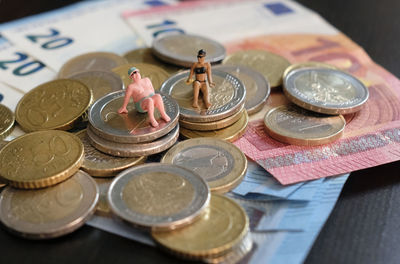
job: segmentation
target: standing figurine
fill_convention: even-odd
[[[205,62],[206,51],[202,49],[198,51],[197,58],[198,62],[193,63],[191,67],[190,74],[186,82],[188,84],[193,83],[193,102],[192,106],[195,108],[198,108],[198,99],[199,91],[201,90],[205,104],[206,108],[210,108],[211,104],[209,100],[209,94],[207,82],[207,79],[210,87],[214,87],[215,85],[212,80],[211,65],[209,62]],[[194,73],[196,77],[195,81],[191,80]],[[205,77],[207,73],[207,78]]]
[[[162,98],[159,94],[155,94],[153,86],[149,78],[143,78],[142,80],[139,70],[135,67],[131,67],[128,71],[129,76],[132,82],[127,88],[125,94],[124,101],[122,106],[117,112],[121,114],[128,114],[127,106],[131,97],[132,97],[135,105],[136,110],[141,113],[146,113],[147,111],[150,123],[153,127],[157,127],[158,123],[154,117],[154,106],[158,109],[162,117],[166,122],[170,121],[170,117],[166,114]]]

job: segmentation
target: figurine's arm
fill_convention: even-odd
[[[215,86],[215,84],[212,79],[212,77],[211,64],[209,63],[207,63],[207,75],[208,81],[210,86],[213,87]]]
[[[189,76],[187,80],[186,81],[187,84],[190,84],[192,81],[192,77],[194,73],[194,68],[195,70],[196,63],[193,63],[191,67]]]
[[[129,102],[130,98],[132,94],[132,90],[128,85],[128,87],[125,92],[125,96],[124,99],[123,104],[119,110],[118,109],[118,113],[122,114],[123,113],[128,113],[127,108],[126,108]]]

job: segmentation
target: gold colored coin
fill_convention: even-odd
[[[273,138],[282,142],[295,145],[312,146],[330,143],[340,138],[343,134],[346,122],[342,115],[336,116],[325,115],[309,111],[293,105],[284,105],[272,109],[265,114],[264,122],[267,133]]]
[[[288,74],[293,70],[310,67],[327,68],[332,69],[339,70],[336,66],[329,64],[320,62],[312,61],[307,61],[309,62],[305,62],[297,63],[293,64],[286,68],[286,69],[283,74],[283,79],[285,79]]]
[[[81,169],[85,171],[94,177],[106,177],[115,176],[119,172],[130,167],[144,163],[146,157],[142,156],[141,157],[129,158],[117,157],[105,154],[99,151],[91,145],[87,134],[86,129],[76,133],[76,134],[84,145],[84,153],[85,151],[84,160]]]
[[[192,122],[185,120],[179,120],[181,127],[186,128],[192,130],[203,131],[207,131],[216,130],[228,127],[229,126],[238,121],[243,114],[246,110],[242,106],[242,110],[237,112],[230,116],[226,118],[217,121],[205,122],[207,123]]]
[[[16,109],[16,120],[24,131],[29,132],[33,131],[54,129],[67,130],[72,128],[73,126],[85,112],[92,102],[92,92],[88,87],[79,81],[63,79],[59,79],[42,84],[38,86],[23,96],[19,102]]]
[[[131,67],[135,67],[139,69],[142,78],[148,77],[150,79],[155,90],[159,90],[162,84],[169,76],[168,72],[157,66],[145,63],[128,63],[130,64],[125,64],[112,69],[112,71],[120,76],[126,88],[127,87],[132,83],[132,80],[129,78],[128,71]]]
[[[0,139],[3,139],[7,137],[12,131],[14,127],[15,119],[14,113],[7,107],[1,104],[0,105]]]
[[[180,133],[183,137],[187,138],[210,137],[222,139],[227,141],[232,142],[236,140],[242,136],[245,132],[247,127],[248,121],[248,117],[247,112],[243,112],[242,117],[241,115],[240,119],[230,126],[227,127],[222,129],[210,131],[203,131],[191,130],[184,128],[180,128]]]
[[[107,216],[111,216],[111,212],[107,199],[107,193],[110,185],[114,178],[96,178],[94,179],[98,187],[99,191],[99,200],[97,204],[96,212],[95,213],[96,215]]]
[[[261,50],[244,50],[233,53],[224,59],[222,64],[229,65],[242,65],[247,66],[261,73],[270,83],[271,87],[277,87],[282,85],[282,77],[284,72],[286,68],[290,66],[290,62],[282,56],[267,51]]]
[[[109,71],[114,68],[127,63],[127,60],[117,54],[109,52],[92,52],[81,55],[77,56],[69,60],[63,65],[58,74],[58,78],[67,78],[77,73],[88,71],[98,70],[103,71]]]
[[[130,51],[123,55],[124,59],[125,57],[129,63],[133,64],[142,63],[151,64],[157,66],[161,68],[170,74],[173,74],[183,69],[174,65],[165,63],[158,59],[153,55],[152,50],[151,48],[140,48]]]
[[[27,189],[36,189],[51,186],[67,179],[77,172],[83,162],[84,152],[83,145],[78,137],[70,133],[56,130],[49,130],[30,133],[20,137],[12,141],[0,150],[0,178],[8,183],[13,187]]]
[[[0,141],[0,150],[9,142],[6,141]],[[0,189],[5,186],[7,185],[4,183],[3,184],[0,178]]]
[[[211,191],[215,193],[224,193],[229,191],[236,187],[242,180],[247,170],[247,159],[241,150],[231,143],[215,138],[196,138],[183,141],[177,144],[168,151],[163,157],[160,162],[172,164],[184,167],[197,173],[206,181],[209,186]]]
[[[249,222],[248,218],[243,208],[234,201],[221,195],[212,194],[210,204],[200,219],[188,226],[178,230],[167,232],[152,232],[153,237],[157,243],[178,255],[195,259],[209,258],[221,256],[232,250],[232,248],[238,245],[248,232]]]

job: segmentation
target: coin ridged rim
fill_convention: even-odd
[[[2,111],[10,117],[11,121],[12,122],[9,122],[8,126],[4,128],[4,129],[0,131],[0,139],[4,139],[5,138],[9,135],[10,135],[14,128],[15,120],[15,116],[13,112],[6,106],[2,104],[0,104],[0,112]]]
[[[118,143],[124,143],[128,144],[151,142],[167,134],[174,129],[178,122],[179,118],[179,107],[175,100],[174,100],[169,96],[162,93],[155,93],[161,95],[167,114],[170,114],[171,120],[165,124],[165,126],[160,125],[153,129],[149,124],[149,129],[154,131],[141,134],[129,135],[126,133],[108,126],[101,117],[101,113],[105,106],[110,102],[125,95],[125,91],[121,90],[116,92],[110,93],[97,100],[90,108],[88,116],[92,131],[93,132],[100,137],[106,140]],[[170,113],[166,110],[171,109]]]
[[[87,132],[90,142],[95,148],[104,153],[120,157],[135,157],[146,156],[162,152],[170,147],[175,143],[178,138],[179,134],[179,124],[174,129],[167,134],[153,142],[140,143],[134,144],[136,143],[118,143],[106,140],[98,136],[92,131],[92,127],[88,126]]]
[[[240,74],[245,74],[253,79],[256,84],[258,88],[256,93],[253,98],[247,100],[248,95],[246,86],[243,81],[243,83],[246,89],[246,98],[244,107],[249,115],[255,114],[261,110],[266,102],[269,96],[271,91],[271,87],[269,82],[262,74],[255,70],[247,66],[241,65],[218,65],[213,68],[222,71],[226,71],[232,75],[231,71],[232,72],[239,69]]]
[[[152,47],[153,54],[159,59],[168,63],[190,68],[193,63],[196,59],[196,51],[194,51],[194,54],[190,56],[183,56],[178,53],[172,53],[171,50],[164,48],[166,47],[160,43],[167,38],[186,37],[193,38],[197,42],[200,40],[207,42],[213,45],[216,51],[213,53],[209,52],[205,60],[206,62],[215,63],[221,61],[225,58],[226,54],[226,50],[224,46],[218,42],[212,39],[205,37],[197,35],[189,34],[168,34],[153,40]],[[187,38],[185,41],[186,46],[188,41]]]
[[[107,194],[107,198],[111,211],[116,215],[125,221],[135,226],[154,231],[168,231],[177,229],[189,225],[198,219],[202,214],[209,204],[211,196],[207,183],[197,174],[185,168],[178,166],[169,164],[157,163],[149,163],[128,169],[122,172],[112,181]],[[178,170],[183,178],[193,184],[193,188],[196,192],[197,196],[195,196],[190,206],[195,208],[187,212],[181,211],[169,216],[149,216],[132,211],[125,205],[121,194],[126,182],[136,176],[141,175],[142,172],[146,173],[146,170],[162,172],[169,172],[176,175],[175,171]],[[115,203],[122,202],[124,205],[122,209]],[[127,211],[130,211],[137,215],[127,215]],[[202,189],[196,189],[194,184],[196,184]],[[177,219],[172,219],[177,216]],[[151,219],[145,219],[146,217]]]
[[[99,191],[96,182],[86,173],[82,171],[77,171],[73,177],[77,177],[77,181],[81,184],[83,195],[90,198],[81,200],[85,202],[80,204],[78,208],[72,215],[56,221],[51,224],[46,223],[42,228],[39,224],[28,224],[24,221],[20,221],[13,219],[12,220],[8,219],[9,210],[3,211],[6,204],[11,202],[12,194],[16,192],[27,191],[25,190],[20,190],[8,187],[3,190],[0,195],[0,220],[7,229],[11,232],[22,237],[32,239],[46,239],[59,237],[71,233],[80,227],[92,216],[96,209],[96,207],[99,197]],[[17,226],[22,222],[23,226]]]
[[[323,68],[308,67],[310,68],[302,68],[293,70],[289,73],[284,81],[283,90],[286,97],[293,103],[305,109],[315,112],[334,115],[345,114],[353,113],[359,111],[364,105],[367,101],[369,97],[369,92],[367,87],[359,80],[355,77],[343,71]],[[335,74],[339,74],[352,84],[355,89],[359,89],[356,92],[360,93],[361,89],[364,95],[357,104],[346,107],[344,106],[331,107],[327,106],[323,106],[318,103],[312,103],[313,98],[309,98],[303,99],[299,96],[293,91],[293,85],[290,80],[296,77],[296,76],[309,71],[317,71],[330,72]]]
[[[235,141],[245,134],[249,120],[249,119],[248,115],[246,111],[244,111],[240,119],[231,125],[227,127],[218,130],[208,131],[200,131],[183,128],[180,129],[180,134],[184,137],[190,139],[190,138],[207,137],[213,137],[210,135],[204,135],[204,133],[209,133],[213,132],[222,134],[227,130],[239,122],[243,122],[245,125],[240,127],[237,131],[234,131],[234,133],[230,133],[223,136],[224,137],[216,136],[214,137],[217,138],[225,140],[230,142],[234,142]]]
[[[286,69],[283,74],[283,80],[285,80],[286,79],[288,74],[293,70],[303,68],[314,68],[316,67],[321,68],[325,68],[337,70],[341,70],[339,68],[333,65],[321,62],[315,61],[307,61],[303,62],[295,63],[286,68]]]
[[[89,165],[94,163],[93,161],[89,161],[85,162],[87,160],[86,157],[86,153],[87,149],[85,147],[84,151],[85,153],[84,157],[84,161],[80,169],[88,173],[93,177],[109,177],[114,176],[121,171],[128,168],[136,165],[141,164],[146,160],[145,156],[130,158],[126,158],[130,160],[130,162],[126,162],[122,166],[121,162],[119,162],[119,166],[113,165],[111,165],[111,162],[106,163],[110,165],[108,168],[100,168],[93,166]],[[86,133],[86,129],[80,131],[75,134],[77,137],[81,139],[80,136],[87,137],[88,137]],[[108,155],[101,152],[97,150],[97,149],[92,146],[89,146],[94,149],[93,150],[97,151],[103,155]],[[121,158],[109,155],[111,161],[113,159],[119,159]],[[87,138],[88,142],[89,144],[90,142],[89,138]]]
[[[151,234],[153,238],[157,243],[170,252],[178,256],[190,259],[195,259],[214,258],[222,256],[228,253],[234,248],[239,245],[243,240],[247,234],[249,229],[249,220],[247,215],[245,211],[242,206],[232,199],[222,195],[213,193],[211,196],[210,203],[209,207],[211,207],[213,198],[221,199],[229,202],[235,206],[241,213],[244,219],[244,223],[243,228],[240,234],[234,239],[228,243],[225,244],[218,247],[207,250],[189,250],[178,248],[173,245],[165,243],[159,236],[164,234],[177,235],[177,233],[182,233],[184,237],[184,233],[188,229],[193,227],[191,226],[179,230],[167,232],[159,232],[153,231]],[[201,217],[198,221],[202,221]]]
[[[231,190],[237,186],[241,182],[245,175],[247,170],[247,158],[240,149],[233,144],[224,140],[215,138],[207,137],[199,138],[189,139],[181,142],[172,147],[162,158],[160,162],[165,163],[172,164],[176,156],[183,151],[189,148],[200,146],[207,148],[207,146],[213,147],[217,146],[222,148],[228,152],[232,155],[235,162],[231,172],[227,175],[220,179],[212,181],[208,181],[205,179],[210,188],[210,191],[214,193],[225,193]],[[236,158],[240,158],[244,165],[239,168],[236,162]],[[232,154],[232,151],[235,151],[236,156]]]
[[[330,143],[342,137],[346,124],[345,118],[341,115],[333,116],[325,116],[328,118],[336,118],[340,119],[343,123],[341,129],[334,133],[329,136],[317,138],[300,138],[287,135],[283,135],[283,134],[276,131],[273,126],[269,124],[269,117],[276,111],[278,111],[283,108],[287,108],[286,104],[271,109],[267,112],[264,118],[264,127],[268,135],[277,140],[281,142],[294,145],[305,146],[314,146],[326,144]]]
[[[16,120],[21,127],[25,132],[41,131],[46,130],[67,130],[72,129],[75,123],[79,122],[80,118],[84,115],[89,107],[92,103],[93,99],[93,93],[91,89],[83,83],[77,80],[67,79],[56,79],[58,80],[53,80],[42,84],[37,86],[24,95],[20,100],[17,105],[15,114]],[[78,83],[86,88],[90,95],[90,99],[82,110],[76,116],[72,116],[70,119],[63,123],[49,127],[43,128],[31,126],[21,121],[21,117],[19,117],[20,113],[20,107],[24,100],[33,94],[37,90],[42,89],[46,86],[61,82],[66,82],[64,81],[74,82]]]
[[[16,188],[25,189],[35,189],[49,187],[61,182],[73,176],[79,169],[83,163],[84,155],[84,147],[82,143],[78,137],[70,133],[64,131],[56,130],[46,130],[44,131],[39,131],[26,134],[17,138],[10,142],[0,150],[0,158],[3,154],[4,150],[11,146],[17,142],[26,138],[34,136],[37,134],[52,132],[50,133],[62,133],[73,138],[79,146],[80,154],[77,160],[67,169],[55,175],[49,176],[45,178],[38,179],[34,180],[17,180],[6,178],[2,175],[0,175],[0,179],[4,181],[10,185]]]
[[[189,109],[185,108],[179,106],[180,112],[179,120],[186,120],[192,122],[210,122],[220,120],[230,116],[241,110],[242,106],[245,101],[246,91],[244,86],[242,82],[236,77],[228,73],[216,70],[211,73],[215,76],[217,76],[229,81],[233,85],[234,92],[232,100],[224,105],[214,109],[201,110],[193,108]],[[183,80],[186,80],[189,75],[190,71],[186,70],[187,71],[180,72],[172,76],[163,83],[160,89],[160,91],[171,96],[175,84]],[[192,89],[190,86],[188,89]]]

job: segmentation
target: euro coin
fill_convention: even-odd
[[[7,107],[1,104],[0,105],[0,140],[6,138],[12,131],[14,127],[15,119],[14,113]]]
[[[339,70],[336,66],[329,64],[320,62],[312,61],[308,61],[306,62],[302,62],[293,64],[286,68],[283,75],[283,79],[285,79],[290,72],[297,69],[306,68],[325,68]]]
[[[108,217],[113,215],[112,214],[110,208],[108,204],[107,197],[108,190],[111,183],[114,178],[96,178],[94,179],[98,187],[99,191],[99,199],[97,205],[95,214],[97,215],[104,216]]]

